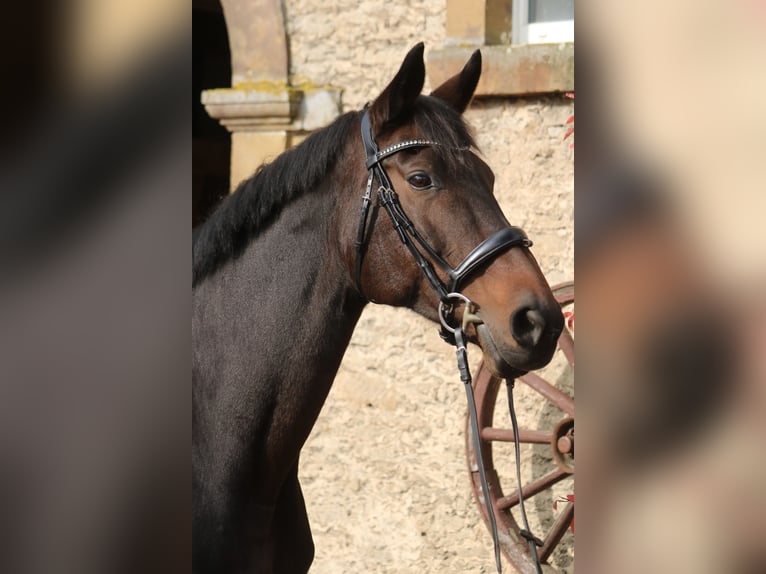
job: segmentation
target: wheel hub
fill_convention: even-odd
[[[553,430],[551,442],[553,458],[559,468],[568,472],[574,473],[574,418],[567,417],[558,422]]]

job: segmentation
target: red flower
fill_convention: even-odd
[[[563,139],[565,140],[574,134],[574,114],[567,119],[566,124],[573,124],[566,132]],[[574,92],[565,93],[565,96],[570,99],[574,99]],[[570,149],[574,149],[574,141],[570,145]]]
[[[564,315],[566,325],[569,330],[573,333],[574,333],[574,311],[566,311],[562,314]]]
[[[567,494],[564,500],[561,498],[554,501],[553,506],[554,510],[557,510],[558,502],[570,502],[574,505],[574,494]],[[570,529],[573,535],[574,533],[574,516],[570,523]]]

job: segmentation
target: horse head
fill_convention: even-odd
[[[345,259],[355,262],[357,288],[369,301],[410,308],[430,319],[439,320],[445,304],[455,311],[450,320],[460,321],[468,310],[473,320],[465,322],[467,339],[482,346],[488,368],[500,377],[513,377],[525,371],[544,366],[552,357],[564,320],[547,282],[529,248],[531,243],[520,229],[511,227],[493,195],[494,173],[479,155],[462,115],[472,98],[481,73],[481,53],[476,50],[461,72],[427,95],[421,95],[425,77],[422,43],[408,53],[395,77],[367,109],[361,125],[367,160],[366,196],[373,204],[369,216],[363,207],[356,252],[348,251]],[[452,291],[458,291],[472,303],[462,306],[454,296],[445,297]],[[387,214],[395,225],[389,225]]]

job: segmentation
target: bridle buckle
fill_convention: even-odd
[[[484,322],[474,311],[475,305],[468,297],[461,293],[457,292],[450,292],[445,298],[440,301],[438,310],[439,318],[441,324],[444,332],[454,335],[458,325],[453,326],[451,323],[454,318],[454,312],[457,306],[461,304],[465,304],[465,307],[459,327],[465,332],[468,325],[472,324],[477,325]]]

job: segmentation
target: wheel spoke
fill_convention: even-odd
[[[549,488],[563,479],[572,474],[562,469],[556,469],[522,488],[522,492],[525,500],[538,493]],[[496,507],[500,510],[504,510],[516,505],[519,501],[518,491],[514,489],[514,492],[497,500]]]
[[[554,297],[561,306],[569,305],[574,302],[574,281],[569,281],[553,287]]]
[[[519,429],[519,443],[550,444],[552,434],[548,431],[527,429]],[[486,441],[513,442],[514,438],[514,434],[512,430],[492,427],[488,427],[481,430],[481,438]]]
[[[571,332],[566,328],[564,328],[559,339],[558,343],[568,362],[571,367],[574,367],[575,360],[574,345],[574,341]]]
[[[555,548],[558,544],[569,526],[574,516],[574,503],[568,502],[566,506],[554,523],[551,529],[545,539],[543,545],[540,549],[539,554],[539,558],[541,562],[546,562]]]
[[[574,417],[574,400],[569,396],[534,373],[531,372],[519,378],[526,384],[552,402],[569,416]]]

